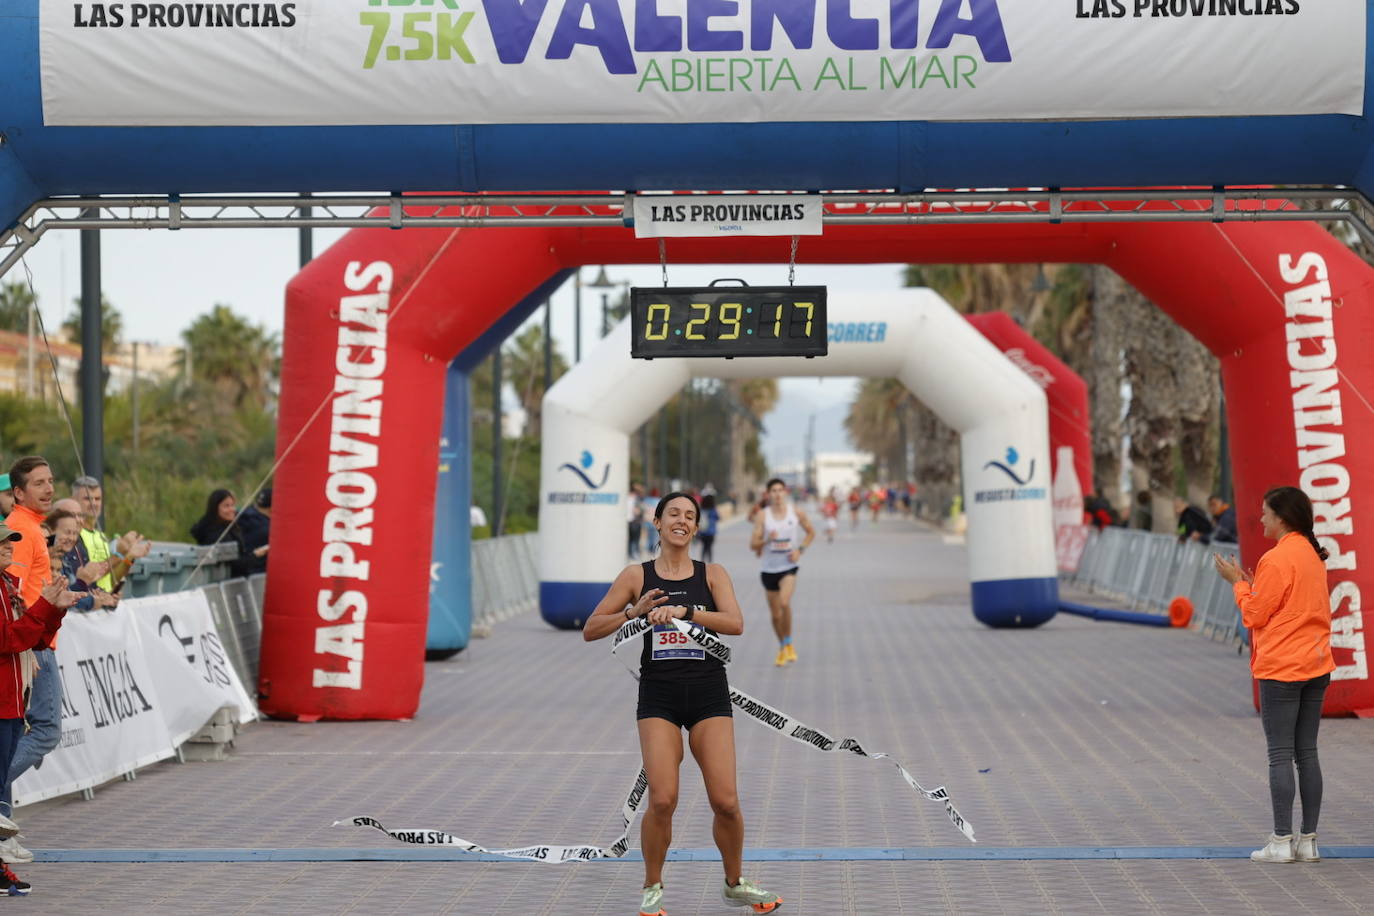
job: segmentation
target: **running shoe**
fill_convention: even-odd
[[[785,647],[786,657],[787,662],[794,662],[798,659],[792,643],[788,643]]]
[[[786,646],[781,646],[775,660],[775,665],[781,667],[787,664],[789,660]]]
[[[728,905],[738,907],[750,906],[757,914],[771,913],[784,902],[780,896],[762,889],[746,879],[741,878],[737,885],[724,884],[722,892],[724,902]]]
[[[663,886],[660,882],[644,888],[640,912],[640,916],[667,916],[661,905],[663,894]]]
[[[0,890],[11,896],[24,896],[30,893],[31,885],[19,879],[7,864],[0,864]]]
[[[0,838],[8,838],[19,834],[19,826],[8,817],[0,816]]]

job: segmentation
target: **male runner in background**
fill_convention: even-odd
[[[761,577],[769,607],[773,627],[781,646],[774,663],[780,667],[797,660],[791,639],[792,619],[791,599],[794,593],[800,556],[815,537],[815,531],[805,513],[794,507],[788,497],[787,485],[775,477],[769,481],[766,488],[769,505],[759,513],[754,523],[750,546],[762,558]]]

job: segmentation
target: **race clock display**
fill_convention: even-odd
[[[822,356],[828,353],[825,286],[751,287],[712,286],[693,288],[631,288],[632,358],[636,358]]]

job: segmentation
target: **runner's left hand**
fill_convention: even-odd
[[[654,608],[650,611],[647,616],[649,623],[656,625],[661,625],[668,624],[672,619],[685,617],[686,610],[685,606],[671,606],[665,605]]]

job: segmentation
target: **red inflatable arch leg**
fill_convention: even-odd
[[[412,717],[422,687],[431,538],[445,368],[451,359],[518,301],[559,269],[544,230],[355,230],[305,268],[288,287],[278,450],[296,443],[279,468],[274,522],[273,573],[268,582],[260,675],[261,708],[270,715],[343,719]]]

